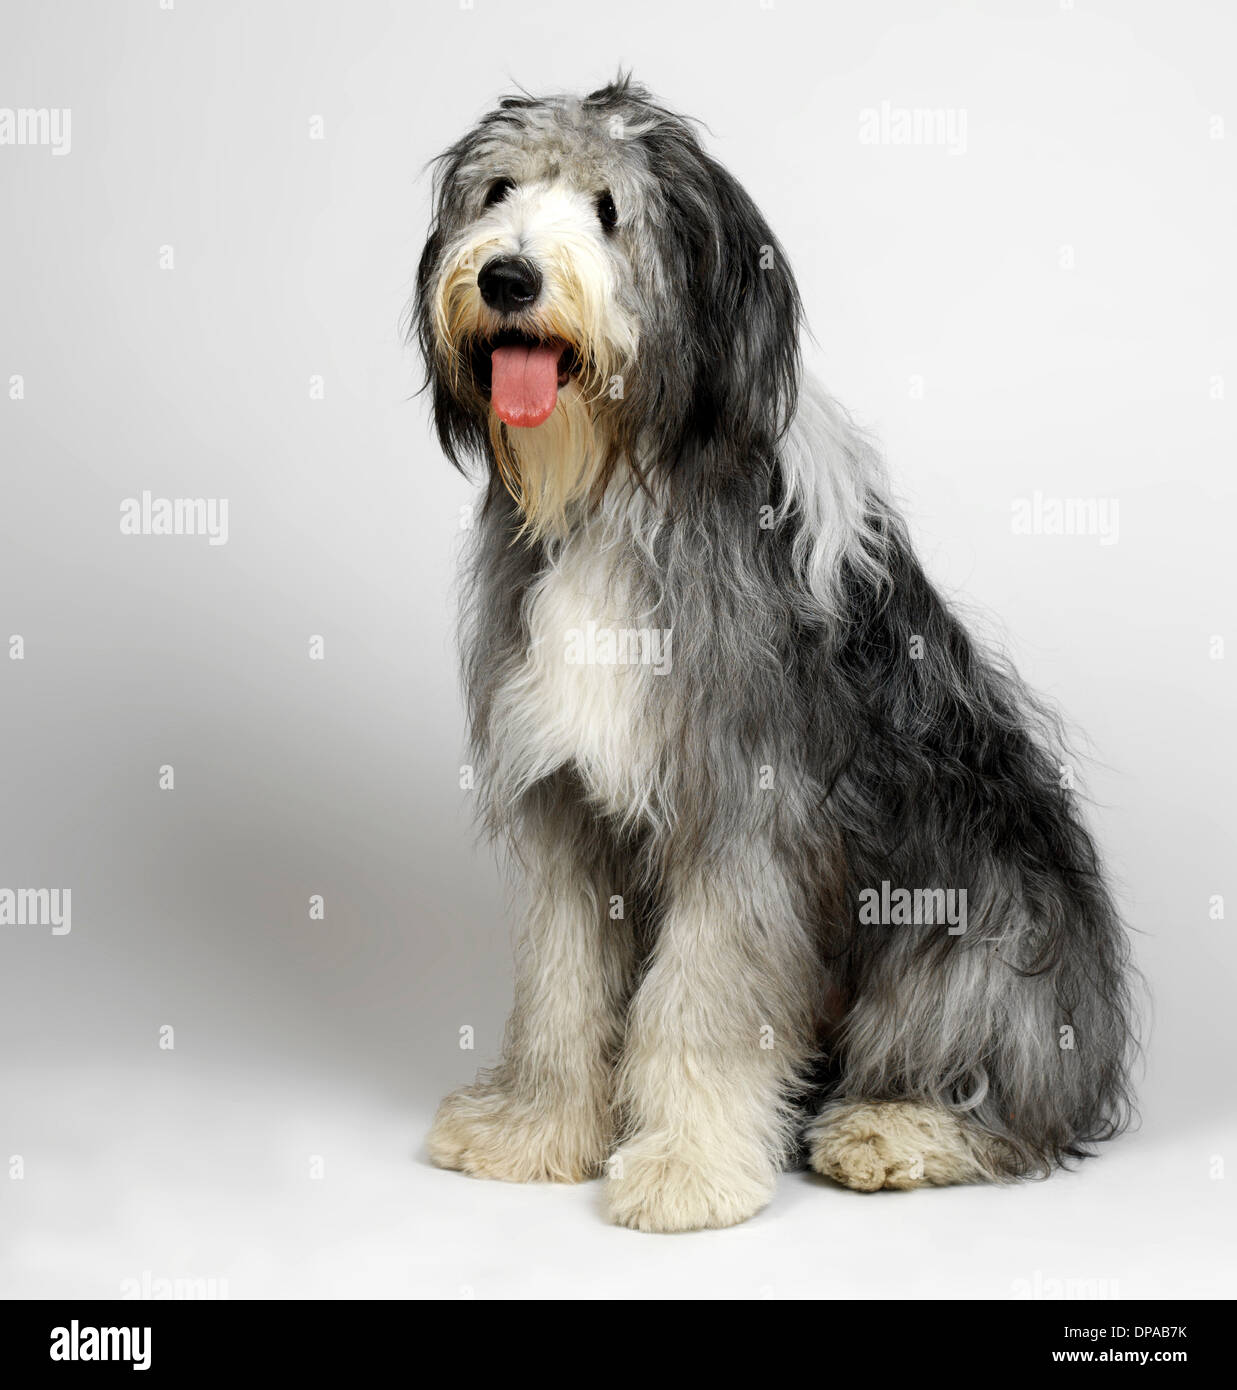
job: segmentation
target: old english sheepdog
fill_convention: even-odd
[[[870,445],[800,365],[801,301],[785,254],[749,195],[703,148],[696,127],[624,77],[586,97],[511,95],[440,157],[411,321],[425,358],[438,438],[452,462],[481,461],[485,490],[471,534],[464,639],[473,764],[484,821],[525,872],[528,890],[513,1010],[499,1063],[442,1103],[428,1141],[435,1164],[492,1179],[578,1181],[602,1174],[610,1219],[648,1232],[729,1226],[761,1210],[789,1160],[860,1191],[1041,1176],[1127,1123],[1132,1039],[1129,949],[1091,838],[1063,778],[1057,721],[972,637],[923,572]]]

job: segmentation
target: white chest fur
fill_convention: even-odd
[[[508,788],[515,791],[564,766],[574,765],[592,799],[606,812],[635,820],[657,820],[663,799],[659,795],[664,701],[656,698],[653,682],[668,678],[672,667],[672,635],[641,614],[630,553],[610,529],[589,526],[570,540],[528,595],[529,644],[523,659],[499,691],[494,710],[494,744]]]

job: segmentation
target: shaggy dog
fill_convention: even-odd
[[[441,444],[456,466],[477,458],[487,470],[467,574],[465,662],[474,761],[487,827],[514,850],[530,888],[513,1010],[500,1063],[441,1104],[428,1144],[434,1163],[486,1178],[579,1181],[603,1172],[613,1221],[653,1232],[731,1225],[762,1209],[787,1161],[803,1156],[818,1172],[860,1191],[1041,1175],[1124,1126],[1131,1041],[1127,943],[1091,840],[1061,776],[1056,728],[1007,667],[979,648],[921,569],[870,446],[800,366],[801,301],[785,255],[751,198],[704,150],[693,125],[623,78],[585,98],[510,96],[437,161],[433,218],[412,307]]]

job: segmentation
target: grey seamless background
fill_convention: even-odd
[[[1124,1295],[1220,1291],[1234,1207],[1221,1169],[1232,1144],[1233,932],[1211,897],[1232,893],[1234,664],[1233,585],[1235,316],[1233,13],[1224,5],[1080,4],[526,3],[92,4],[4,0],[0,107],[70,107],[72,150],[0,146],[4,217],[0,261],[0,712],[4,752],[0,887],[71,887],[72,933],[0,927],[0,1156],[21,1155],[23,1177],[0,1178],[5,1292],[110,1295],[144,1277],[220,1279],[232,1296],[290,1293],[964,1293],[1051,1296],[1054,1278],[1111,1281]],[[752,1227],[667,1245],[602,1228],[588,1191],[504,1190],[428,1170],[418,1145],[434,1101],[496,1053],[510,988],[508,892],[470,824],[452,630],[454,559],[471,490],[438,456],[398,325],[428,217],[426,162],[510,85],[590,89],[623,60],[668,102],[708,121],[710,147],[744,180],[792,255],[815,334],[808,360],[881,441],[933,574],[1000,634],[1027,676],[1090,735],[1094,760],[1081,772],[1156,1001],[1142,1129],[1102,1163],[1039,1189],[933,1194],[896,1208],[794,1183]],[[228,499],[229,542],[121,535],[119,505],[141,494]],[[1012,505],[1034,495],[1117,499],[1119,539],[1012,534]],[[956,147],[864,143],[860,114],[888,104],[953,112]],[[157,789],[160,765],[175,766],[175,791]]]

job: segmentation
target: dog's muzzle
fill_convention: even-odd
[[[575,364],[574,353],[559,339],[542,340],[517,331],[503,331],[483,347],[484,361],[476,365],[483,369],[476,373],[482,384],[488,384],[492,408],[507,425],[525,428],[542,424],[554,410],[559,387],[566,382]],[[505,317],[521,314],[533,307],[542,291],[542,277],[536,265],[525,257],[494,256],[483,265],[477,277],[478,290],[484,303],[494,312]]]

